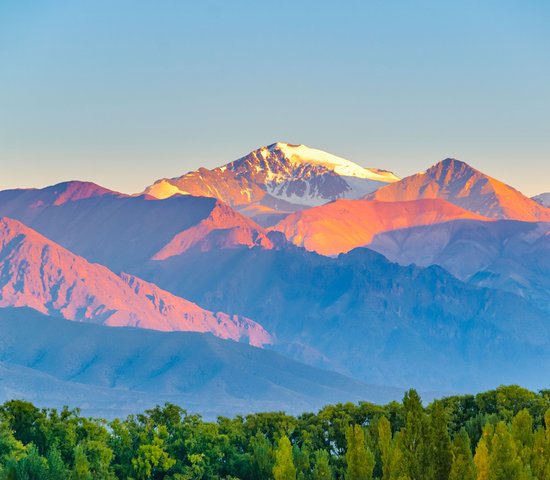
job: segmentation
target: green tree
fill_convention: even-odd
[[[550,410],[547,410],[544,416],[545,426],[540,428],[534,433],[533,450],[533,454],[531,464],[531,468],[534,475],[537,479],[550,479]]]
[[[444,407],[442,402],[437,401],[433,403],[432,410],[430,417],[429,438],[429,461],[431,477],[434,480],[448,480],[452,461],[451,443],[448,430],[448,422]]]
[[[390,422],[384,415],[379,419],[378,426],[378,446],[380,453],[380,457],[382,465],[382,480],[390,480],[391,476],[392,456],[392,434]]]
[[[317,450],[315,453],[315,461],[314,466],[312,472],[312,480],[332,480],[334,476],[330,463],[330,457],[328,453],[324,450]]]
[[[452,447],[452,461],[448,480],[476,480],[475,468],[472,454],[470,440],[466,431],[463,427],[453,440]]]
[[[533,433],[533,421],[532,417],[527,409],[521,409],[515,416],[512,421],[511,429],[511,433],[521,460],[525,468],[531,464],[531,458],[533,451],[534,436]]]
[[[65,463],[64,463],[57,445],[53,445],[50,449],[47,455],[48,471],[48,480],[65,480],[69,477]]]
[[[428,428],[426,416],[418,393],[414,390],[410,390],[404,395],[403,406],[405,425],[399,434],[399,447],[401,454],[401,458],[399,471],[399,475],[410,478],[412,480],[424,480],[432,474],[429,462],[427,445],[428,435]]]
[[[42,480],[48,478],[48,464],[46,459],[40,455],[36,446],[31,444],[28,449],[27,455],[18,460],[12,459],[8,462],[8,471],[7,478],[17,480]]]
[[[14,434],[15,438],[25,444],[34,443],[38,448],[45,443],[40,427],[44,420],[44,412],[35,407],[32,403],[20,400],[11,400],[0,406],[0,416],[8,423],[8,427]]]
[[[347,447],[345,456],[347,468],[346,475],[346,480],[368,480],[372,478],[375,460],[374,455],[367,447],[365,441],[365,435],[361,425],[349,425],[346,429],[346,443]]]
[[[259,432],[257,432],[250,441],[250,447],[252,455],[252,460],[251,464],[252,474],[251,476],[253,480],[261,480],[270,478],[272,474],[274,461],[274,453],[273,448],[266,436]]]
[[[501,480],[520,479],[522,474],[522,463],[517,451],[517,449],[507,425],[502,421],[497,424],[491,444],[491,448],[489,458],[489,480]]]
[[[113,457],[113,453],[106,443],[98,440],[89,440],[82,443],[89,465],[89,469],[93,478],[95,479],[106,480],[112,477],[110,466]]]
[[[7,461],[12,459],[16,461],[23,457],[25,453],[25,449],[23,443],[16,439],[10,429],[8,424],[1,422],[0,425],[0,464],[3,465],[7,463]]]
[[[489,480],[489,452],[487,444],[487,439],[482,436],[476,448],[476,452],[474,457],[474,461],[476,474],[476,480]]]
[[[297,475],[297,480],[304,480],[309,474],[311,470],[310,455],[306,445],[303,445],[302,448],[295,444],[292,449],[293,453],[293,461],[296,469]]]
[[[296,469],[293,462],[292,447],[288,438],[285,434],[279,440],[277,448],[275,451],[275,464],[273,467],[273,476],[275,480],[296,480]]]
[[[134,468],[135,474],[138,480],[146,480],[151,478],[155,472],[166,472],[176,463],[174,459],[170,457],[168,453],[164,449],[164,444],[162,440],[157,437],[149,444],[141,445],[138,449],[136,458],[132,459],[132,464]]]
[[[74,465],[72,475],[73,480],[88,480],[92,479],[92,475],[90,471],[90,465],[85,452],[84,447],[80,444],[75,447],[74,454]]]

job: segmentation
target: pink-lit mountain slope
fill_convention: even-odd
[[[268,214],[272,216],[279,212],[291,212],[306,206],[320,205],[338,198],[358,198],[382,186],[400,180],[392,173],[384,170],[363,168],[357,164],[326,152],[301,145],[292,145],[284,143],[276,143],[256,150],[237,160],[220,167],[210,170],[203,168],[172,179],[161,179],[146,189],[145,193],[158,198],[165,198],[179,193],[215,197],[251,216],[265,219],[269,217],[261,207],[270,209]]]
[[[391,185],[386,186],[367,196],[367,198],[383,201],[401,201],[440,198],[463,208],[491,218],[500,219],[508,219],[524,221],[550,221],[550,210],[522,194],[513,188],[473,168],[467,164],[455,159],[448,158],[436,164],[424,172],[407,177]]]
[[[246,318],[207,311],[188,301],[168,293],[153,285],[129,275],[118,276],[104,266],[93,264],[75,255],[17,221],[2,217],[0,221],[0,307],[29,307],[43,313],[62,317],[69,320],[82,321],[114,326],[129,326],[166,331],[186,331],[209,332],[222,338],[244,341],[256,346],[271,342],[270,336],[261,326]]]
[[[387,202],[364,200],[340,200],[321,206],[301,211],[288,216],[272,228],[276,231],[282,232],[289,242],[324,255],[337,255],[368,244],[378,233],[419,225],[433,224],[458,219],[490,220],[475,213],[463,209],[443,200],[435,199],[425,199],[414,201]]]
[[[47,206],[57,206],[74,201],[108,196],[109,197],[124,197],[128,195],[117,192],[108,189],[91,182],[73,181],[69,181],[39,189],[37,188],[5,190],[1,192],[0,200],[6,209],[10,207],[17,209],[18,205],[22,203],[36,209]]]
[[[163,260],[170,257],[181,254],[190,249],[195,247],[203,251],[208,251],[214,248],[231,248],[235,246],[261,246],[265,248],[272,248],[273,244],[267,236],[265,231],[251,220],[241,215],[222,202],[217,202],[207,217],[194,226],[177,234],[158,252],[152,258],[156,260]]]
[[[148,261],[152,258],[167,258],[191,248],[203,251],[213,248],[227,248],[260,246],[271,249],[272,244],[265,230],[247,217],[240,214],[216,199],[203,197],[181,196],[160,200],[145,196],[123,196],[113,193],[63,202],[57,205],[50,192],[52,187],[40,190],[0,191],[0,216],[7,216],[19,220],[50,239],[90,261],[103,264],[116,271],[124,271]],[[89,184],[77,183],[81,187]]]

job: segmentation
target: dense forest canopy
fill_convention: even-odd
[[[170,403],[124,419],[111,421],[82,417],[77,410],[40,409],[22,400],[7,401],[0,408],[0,477],[8,479],[137,479],[173,479],[312,480],[331,479],[362,480],[366,479],[399,480],[550,480],[550,389],[535,393],[516,386],[508,386],[475,395],[454,396],[438,400],[425,407],[416,391],[409,390],[401,403],[395,402],[382,406],[367,403],[330,405],[317,412],[294,417],[281,412],[260,413],[208,422]]]

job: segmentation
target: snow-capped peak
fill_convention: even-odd
[[[385,170],[364,168],[357,164],[348,160],[318,149],[311,148],[305,145],[296,145],[279,142],[262,148],[260,151],[279,152],[287,159],[294,164],[301,164],[320,165],[342,176],[355,177],[389,183],[400,180],[399,178],[391,172]]]
[[[279,142],[259,148],[236,160],[211,170],[202,168],[176,178],[160,180],[146,189],[145,193],[156,198],[166,198],[175,194],[185,194],[214,197],[234,207],[258,204],[284,212],[294,211],[305,206],[320,205],[339,198],[359,198],[385,185],[399,181],[398,177],[386,170],[365,168],[348,160],[323,151],[305,146]]]

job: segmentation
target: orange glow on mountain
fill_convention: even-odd
[[[466,209],[491,218],[517,220],[530,222],[537,221],[550,221],[550,209],[543,206],[525,196],[515,189],[475,169],[463,162],[453,159],[446,159],[436,164],[424,172],[407,177],[399,181],[381,188],[365,198],[383,201],[402,201],[440,198]]]
[[[459,219],[490,220],[486,217],[466,210],[438,198],[414,201],[387,202],[364,200],[339,200],[322,206],[301,211],[290,215],[273,227],[273,230],[282,232],[290,242],[323,255],[335,255],[347,252],[355,248],[368,245],[375,235],[387,231],[422,225],[427,225]]]
[[[159,252],[153,256],[153,260],[163,260],[181,254],[195,246],[202,251],[207,251],[213,248],[229,248],[241,246],[249,247],[260,246],[267,248],[272,248],[272,242],[268,239],[264,229],[251,220],[236,212],[228,206],[218,201],[215,207],[206,218],[196,225],[179,233],[165,246]]]

